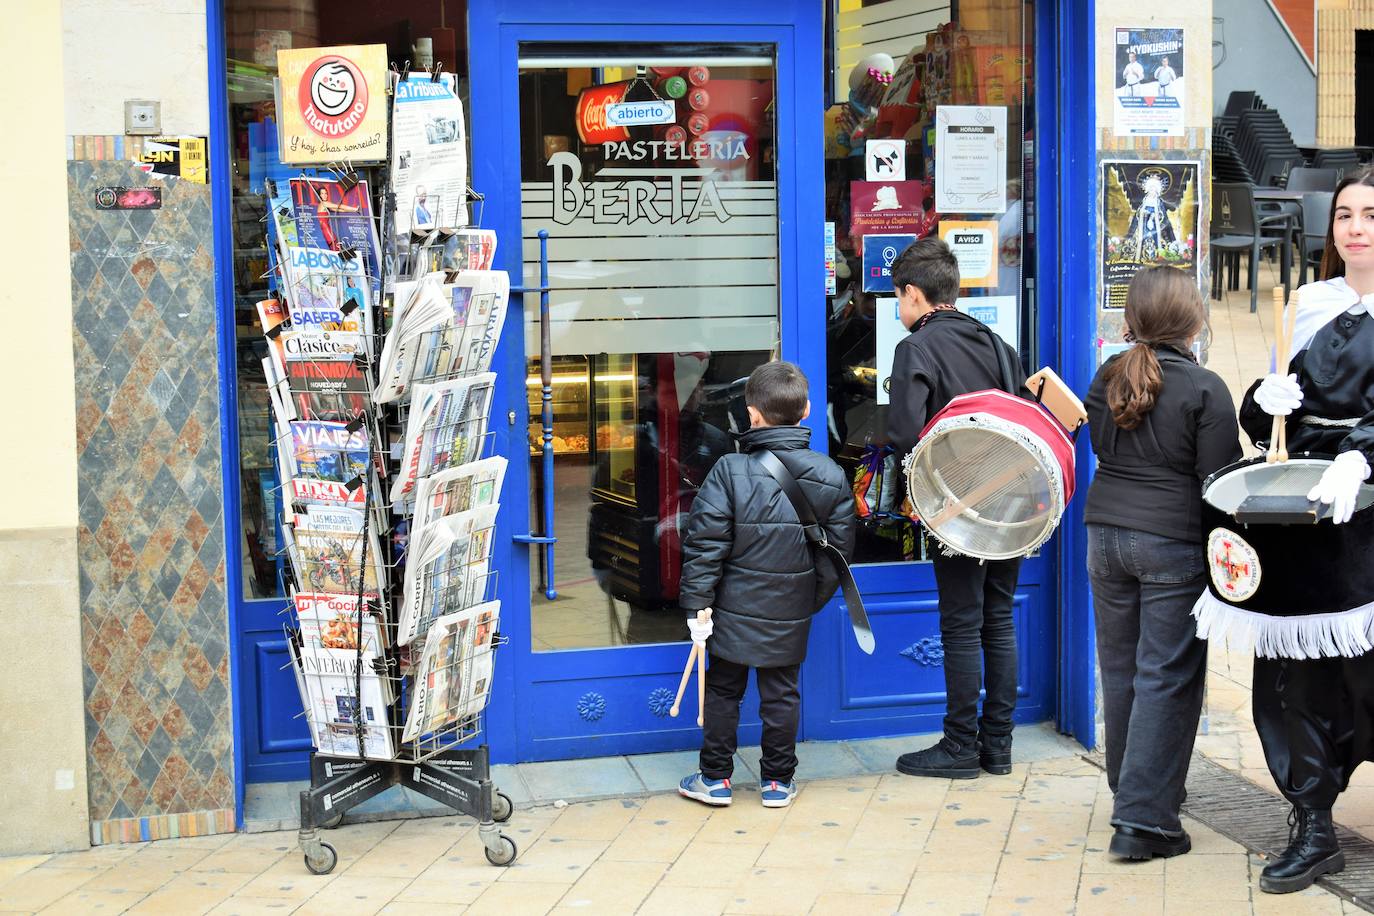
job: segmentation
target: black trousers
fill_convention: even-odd
[[[791,781],[797,767],[796,746],[800,712],[799,677],[800,664],[778,667],[754,669],[760,700],[762,727],[760,774],[763,780]],[[747,688],[750,667],[710,654],[707,674],[702,748],[700,754],[700,768],[704,776],[714,780],[731,778],[733,770],[741,703]]]
[[[943,733],[962,749],[973,749],[979,731],[991,737],[1010,736],[1017,692],[1017,651],[1012,609],[1021,560],[982,561],[966,556],[947,557],[937,551],[932,559],[939,596],[940,623],[947,702]],[[980,688],[986,689],[981,718],[977,712]]]
[[[1374,757],[1374,651],[1354,658],[1337,657],[1302,660],[1255,658],[1253,671],[1252,694],[1253,715],[1269,769],[1279,791],[1293,804],[1320,810],[1331,809],[1359,764]]]

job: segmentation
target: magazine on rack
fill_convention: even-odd
[[[298,686],[315,747],[323,756],[356,757],[359,752],[360,730],[364,756],[388,759],[394,756],[387,716],[386,680],[378,675],[365,655],[359,677],[357,652],[351,649],[311,648],[292,638],[288,643],[291,653]],[[360,727],[354,727],[355,705],[357,709]],[[360,683],[361,695],[354,691]]]
[[[488,371],[504,323],[509,297],[509,276],[503,271],[459,271],[446,283],[442,272],[429,273],[412,287],[397,284],[397,313],[383,346],[375,400],[380,403],[397,400],[414,384]]]
[[[345,649],[358,650],[360,635],[357,594],[338,594],[307,592],[293,592],[292,599],[303,646],[310,648]],[[362,652],[366,658],[378,658],[386,646],[385,629],[380,626],[378,615],[368,610],[362,617]],[[364,595],[365,602],[372,596]]]
[[[396,200],[395,226],[397,232],[422,231],[438,226],[461,226],[467,223],[467,152],[463,106],[455,90],[455,75],[444,72],[436,82],[429,73],[411,73],[396,83],[393,108],[391,174]]]
[[[346,191],[342,183],[331,179],[302,177],[281,181],[269,181],[266,187],[280,251],[283,255],[294,248],[341,253],[354,252],[359,271],[369,281],[363,285],[373,298],[366,298],[358,305],[371,304],[380,292],[379,246],[372,211],[368,182],[362,181]]]
[[[416,385],[412,392],[411,407],[402,443],[402,458],[393,480],[390,496],[392,504],[408,502],[419,478],[474,460],[482,454],[495,378],[495,373],[485,372],[470,377],[458,378],[432,385]]]
[[[440,618],[434,622],[426,640],[419,673],[414,680],[410,705],[402,737],[402,742],[409,742],[475,715],[484,708],[490,695],[492,641],[499,623],[500,603],[494,600]]]
[[[365,539],[363,531],[363,513],[356,509],[316,506],[308,506],[305,514],[297,515],[294,527],[284,527],[283,531],[298,583],[308,591],[356,596],[360,588],[360,571],[363,566],[366,545],[366,572],[362,577],[361,589],[368,595],[378,594],[379,583],[385,582],[385,564],[375,526],[369,525]]]
[[[492,269],[496,247],[496,233],[492,230],[465,228],[440,228],[432,231],[425,239],[420,249],[424,256],[423,268],[427,271],[443,271],[447,273],[458,271],[484,271]]]
[[[410,554],[403,580],[403,599],[397,626],[397,643],[402,646],[424,636],[435,619],[481,602],[485,599],[490,572],[491,538],[499,503],[443,517],[429,524],[424,531],[412,531]]]
[[[359,424],[357,429],[350,431],[354,425],[335,421],[292,421],[286,424],[288,435],[276,443],[280,478],[288,482],[289,501],[300,505],[317,504],[350,506],[360,508],[365,504],[366,486],[375,486],[375,475],[370,473],[367,427]]]

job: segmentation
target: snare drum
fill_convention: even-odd
[[[1351,520],[1336,526],[1323,516],[1324,507],[1305,499],[1332,461],[1328,457],[1303,453],[1285,462],[1267,463],[1263,456],[1233,464],[1214,473],[1204,482],[1202,515],[1209,585],[1194,607],[1199,637],[1254,651],[1264,658],[1352,657],[1374,649],[1374,510],[1374,487],[1363,485]]]
[[[941,544],[959,554],[996,561],[1029,554],[1051,537],[1074,491],[1075,477],[1073,440],[1064,426],[1040,405],[1002,391],[986,390],[955,397],[930,420],[904,464],[911,502],[925,527]]]

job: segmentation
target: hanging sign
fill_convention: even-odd
[[[385,160],[387,152],[387,46],[375,45],[278,50],[277,55],[281,93],[280,118],[282,162],[288,164],[325,164],[337,161],[368,162]]]
[[[623,127],[668,124],[676,122],[675,103],[671,100],[650,100],[652,101],[624,102],[606,105],[605,118],[607,126]]]

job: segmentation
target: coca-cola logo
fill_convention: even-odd
[[[626,140],[630,136],[624,128],[607,125],[606,120],[606,106],[622,102],[628,83],[621,82],[592,87],[583,91],[579,98],[576,112],[578,133],[584,143],[593,144]]]

